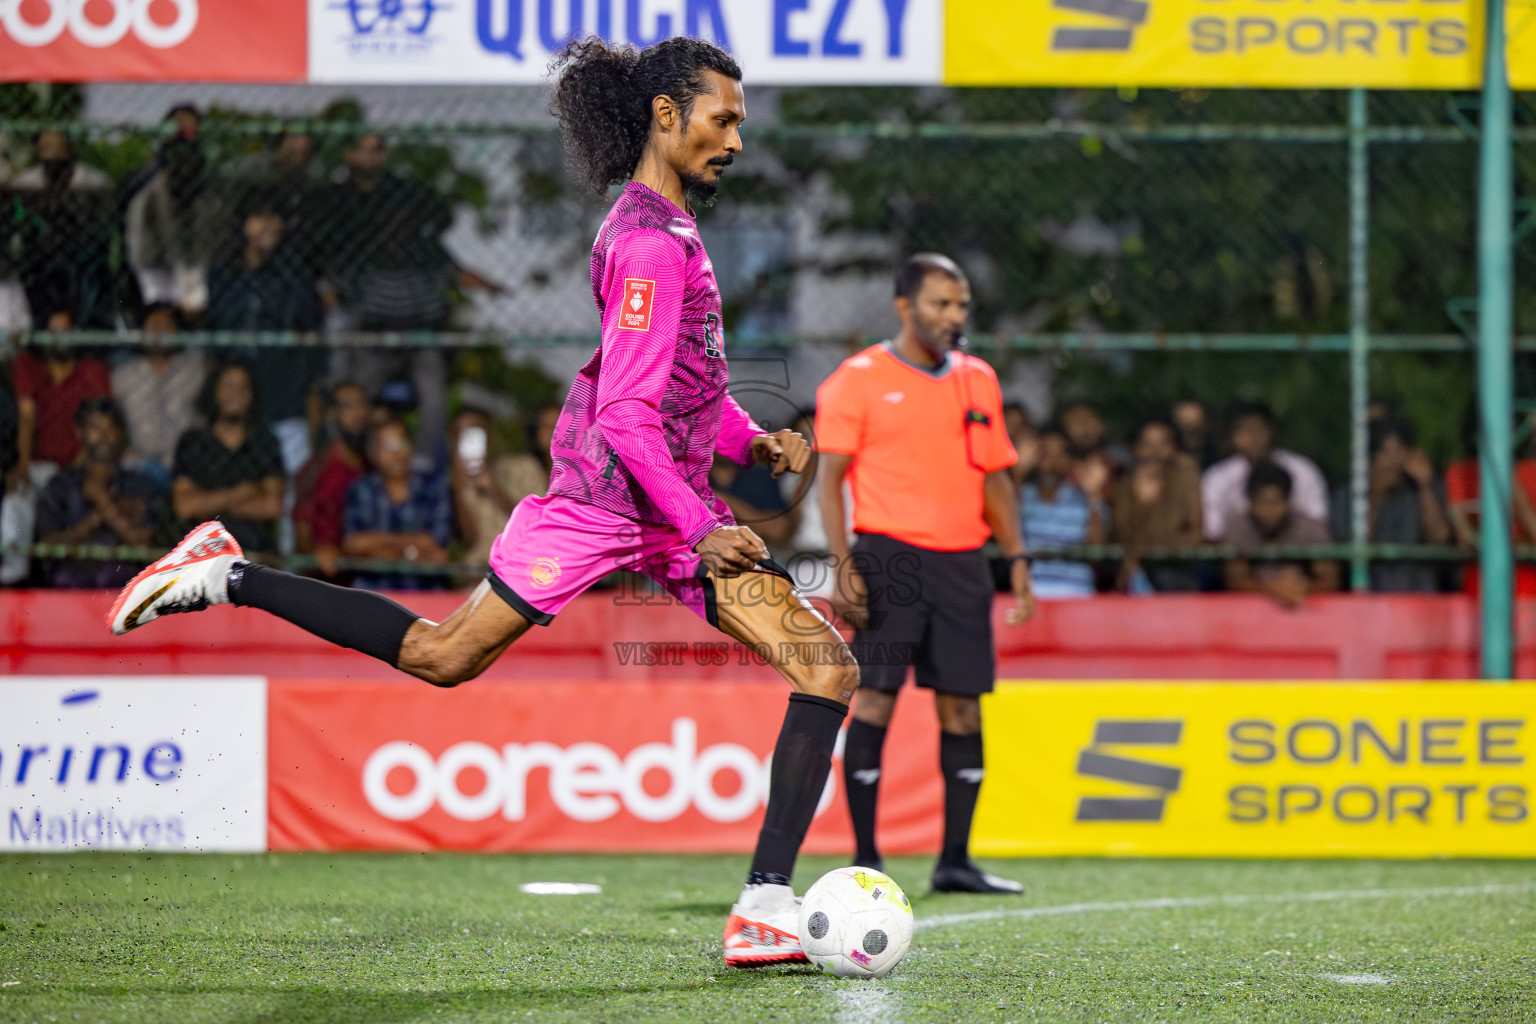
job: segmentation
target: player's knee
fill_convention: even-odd
[[[975,734],[981,732],[981,715],[979,698],[940,694],[937,703],[937,710],[942,731],[963,735]]]
[[[817,666],[803,686],[805,692],[846,703],[852,700],[854,693],[858,689],[859,675],[858,666],[850,660],[846,663]]]

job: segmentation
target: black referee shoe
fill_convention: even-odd
[[[1021,883],[996,876],[984,871],[968,860],[960,864],[937,863],[932,878],[932,891],[942,893],[961,892],[991,894],[1022,894],[1025,890]]]

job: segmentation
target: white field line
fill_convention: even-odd
[[[1087,902],[1050,906],[992,910],[923,917],[914,922],[917,929],[927,929],[998,920],[1014,920],[1096,913],[1119,913],[1152,910],[1198,908],[1263,904],[1294,904],[1318,902],[1380,900],[1414,898],[1450,898],[1536,892],[1536,883],[1404,889],[1371,889],[1269,894],[1242,894],[1182,897],[1166,897],[1135,901]]]

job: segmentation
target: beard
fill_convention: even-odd
[[[343,445],[359,456],[365,455],[366,450],[366,431],[353,432],[338,428],[336,435]]]
[[[681,176],[684,194],[689,203],[707,208],[712,206],[716,200],[721,176],[717,173],[711,181],[706,176],[708,167],[722,170],[733,162],[733,158],[728,156],[723,158],[716,158],[707,162],[706,171],[698,174],[689,174]]]
[[[921,345],[931,353],[941,359],[950,351],[956,347],[956,343],[962,332],[952,328],[928,325],[918,320],[916,334]]]
[[[701,206],[707,208],[713,206],[717,198],[719,183],[718,178],[712,181],[708,180],[702,175],[689,175],[683,177],[682,181],[684,194],[690,206]]]

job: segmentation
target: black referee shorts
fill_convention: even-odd
[[[909,665],[916,668],[916,685],[947,694],[973,697],[993,691],[996,671],[991,622],[994,589],[989,569],[981,549],[962,551],[936,551],[917,547],[882,534],[859,534],[852,555],[868,589],[869,626],[856,632],[852,650],[860,665],[860,686],[892,695],[903,686]]]

